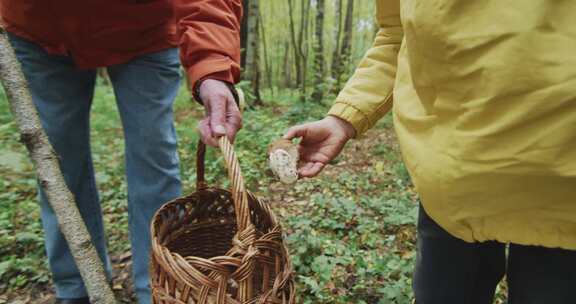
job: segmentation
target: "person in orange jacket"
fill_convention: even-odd
[[[201,137],[207,144],[216,145],[216,137],[226,135],[232,140],[241,126],[241,114],[235,101],[233,85],[239,80],[240,43],[239,35],[242,6],[240,0],[171,1],[167,0],[86,1],[56,0],[4,0],[0,8],[3,24],[22,67],[43,125],[57,154],[68,186],[73,193],[96,248],[110,276],[111,267],[107,252],[100,205],[91,157],[89,133],[89,117],[96,77],[96,67],[106,67],[114,90],[126,140],[125,163],[128,188],[128,210],[135,290],[139,304],[151,303],[148,270],[150,247],[149,224],[154,213],[162,204],[181,195],[176,135],[173,123],[173,103],[180,84],[180,61],[184,67],[196,96],[205,106],[206,115],[200,124]],[[85,286],[45,195],[41,191],[40,198],[47,256],[56,290],[57,304],[89,303]]]

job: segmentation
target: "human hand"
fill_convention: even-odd
[[[304,163],[298,170],[299,175],[303,177],[313,177],[320,173],[323,168],[340,153],[347,142],[355,136],[356,131],[350,123],[334,116],[328,116],[321,120],[297,126],[290,128],[284,136],[285,139],[291,140],[294,138],[302,138],[299,145],[300,160]]]
[[[218,147],[218,138],[222,136],[226,135],[231,142],[233,142],[236,134],[242,127],[242,119],[240,110],[227,84],[219,80],[207,79],[201,82],[199,90],[199,94],[206,111],[205,117],[199,123],[199,129],[201,136],[203,142],[208,145]]]

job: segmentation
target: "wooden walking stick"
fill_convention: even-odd
[[[72,194],[67,187],[63,178],[57,157],[43,129],[22,71],[4,30],[0,28],[0,80],[5,90],[10,107],[21,134],[21,140],[27,147],[30,157],[35,165],[37,175],[40,185],[44,191],[57,217],[60,229],[64,235],[83,279],[92,304],[109,304],[116,303],[113,293],[107,281],[102,262],[98,256],[86,227],[83,221]]]

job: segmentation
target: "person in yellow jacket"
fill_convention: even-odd
[[[327,163],[338,155],[348,140],[361,135],[392,108],[394,124],[405,162],[420,196],[422,205],[418,225],[418,250],[414,280],[415,299],[418,304],[461,304],[492,303],[496,285],[506,273],[509,286],[509,304],[576,304],[576,133],[576,1],[518,0],[505,1],[497,0],[378,0],[377,17],[380,28],[374,43],[324,119],[291,128],[284,137],[288,139],[300,137],[301,158],[306,162],[299,170],[301,177],[316,176]]]

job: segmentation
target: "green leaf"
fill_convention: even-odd
[[[0,262],[0,278],[11,269],[14,263],[12,260],[8,260],[6,261]]]
[[[20,232],[16,234],[16,238],[17,242],[27,243],[32,242],[40,241],[41,239],[39,236],[31,232]]]

